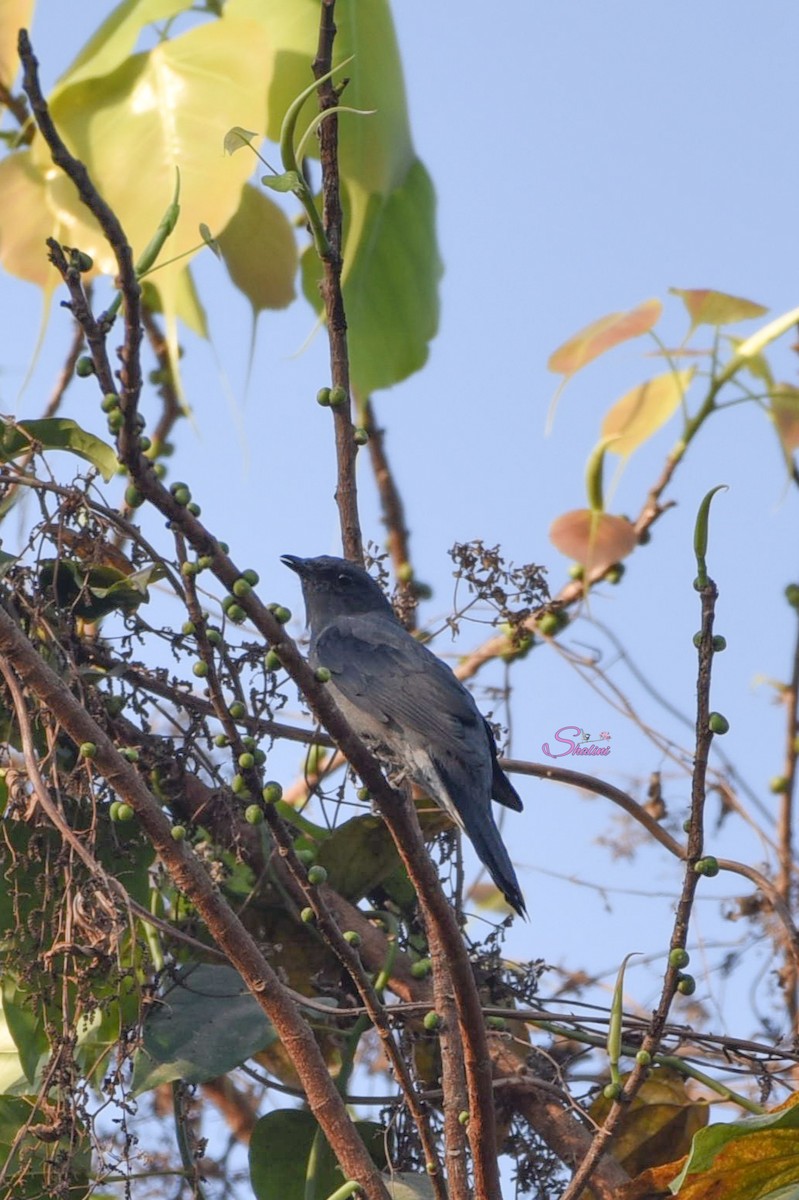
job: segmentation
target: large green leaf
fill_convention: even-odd
[[[304,1200],[307,1163],[318,1127],[316,1120],[308,1110],[276,1110],[259,1119],[253,1129],[249,1150],[251,1184],[257,1200]],[[385,1130],[374,1121],[356,1121],[355,1125],[372,1157],[381,1169],[386,1166]],[[322,1168],[316,1177],[316,1196],[329,1196],[341,1186],[343,1177],[325,1141]]]
[[[442,271],[435,235],[435,198],[430,178],[412,148],[402,72],[389,6],[386,0],[341,0],[336,9],[337,33],[333,63],[354,57],[342,73],[348,80],[341,102],[373,115],[342,114],[339,118],[339,153],[345,220],[343,276],[353,387],[360,396],[396,383],[424,365],[438,322],[438,284]],[[269,92],[267,134],[277,141],[284,113],[310,81],[310,66],[317,44],[319,12],[317,0],[298,0],[289,6],[281,0],[229,0],[227,12],[260,19],[273,38],[274,61]],[[319,312],[319,263],[312,248],[303,255],[303,285],[306,296]],[[297,129],[304,130],[316,111],[309,100],[306,119],[300,118]],[[309,140],[308,154],[317,154],[314,138]]]
[[[365,192],[387,195],[404,180],[414,158],[400,57],[388,0],[338,0],[335,15],[337,31],[334,47],[333,65],[354,56],[343,74],[349,80],[341,99],[343,104],[362,110],[375,110],[368,118],[344,114],[339,120],[340,171],[349,185],[357,183]],[[272,66],[268,100],[267,137],[278,142],[283,115],[298,95],[312,82],[311,63],[315,55],[319,33],[319,0],[229,0],[225,8],[228,15],[243,16],[261,22],[272,41]],[[313,117],[316,110],[312,100],[307,101],[307,120],[299,119],[298,128],[301,133]],[[315,139],[311,139],[307,153],[317,157]],[[244,119],[234,123],[254,129]]]
[[[435,195],[428,173],[420,160],[414,159],[402,184],[388,195],[367,194],[357,187],[345,187],[345,227],[349,229],[344,248],[343,288],[348,322],[351,375],[354,389],[362,397],[377,389],[389,387],[423,367],[438,326],[438,285],[442,272],[435,235]],[[304,294],[318,311],[321,305],[318,284],[322,268],[312,246],[302,258]]]
[[[228,966],[201,964],[183,973],[173,987],[163,995],[145,1023],[142,1047],[135,1059],[132,1087],[134,1095],[163,1084],[179,1078],[191,1083],[202,1082],[233,1069],[277,1039],[274,1029],[236,971]]]
[[[46,418],[16,423],[7,423],[0,429],[0,459],[8,461],[28,451],[33,447],[43,450],[65,450],[89,462],[99,470],[105,480],[109,481],[116,473],[118,464],[115,450],[100,439],[83,429],[73,420],[66,418]]]

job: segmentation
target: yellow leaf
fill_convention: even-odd
[[[557,549],[584,566],[587,574],[595,577],[601,575],[607,568],[630,554],[637,544],[637,536],[633,526],[626,518],[586,509],[571,511],[558,517],[551,525],[549,533],[550,539]]]
[[[237,122],[261,129],[265,121],[269,43],[259,23],[226,17],[157,44],[149,53],[134,55],[110,74],[68,86],[56,94],[52,115],[69,148],[85,163],[97,188],[119,217],[137,258],[152,237],[173,197],[177,170],[181,173],[180,216],[161,258],[169,260],[203,245],[197,229],[204,222],[214,234],[228,223],[238,206],[242,187],[255,165],[247,153],[230,158],[221,153],[225,133]],[[64,218],[86,214],[71,182],[59,175],[50,184],[50,201]],[[163,292],[165,273],[185,269],[185,260],[163,268],[154,280]],[[38,138],[33,151],[45,160],[48,154]]]
[[[552,371],[570,377],[583,367],[608,350],[630,339],[646,333],[655,325],[661,314],[662,306],[658,299],[650,299],[630,311],[611,313],[588,325],[553,352],[548,361],[548,368]]]
[[[603,438],[616,438],[608,447],[609,451],[626,458],[670,419],[673,414],[680,406],[684,395],[694,375],[694,367],[666,373],[637,386],[624,395],[605,416],[601,430]]]
[[[707,1125],[709,1110],[707,1102],[692,1100],[679,1073],[668,1067],[656,1067],[625,1112],[613,1143],[613,1156],[631,1176],[651,1168],[680,1159],[689,1151],[695,1133]],[[611,1102],[601,1094],[590,1107],[590,1114],[598,1124],[602,1124],[610,1109]]]
[[[691,319],[691,330],[702,324],[718,327],[727,324],[731,324],[765,315],[769,310],[760,304],[722,292],[709,289],[689,289],[669,288],[670,293],[679,296],[683,301]]]
[[[17,41],[18,31],[22,28],[30,28],[30,20],[33,9],[33,0],[3,0],[2,11],[0,15],[0,84],[10,90],[15,79],[19,66],[19,60],[17,50]]]
[[[783,1200],[799,1190],[799,1120],[797,1113],[798,1096],[794,1095],[770,1113],[724,1125],[715,1123],[695,1136],[689,1158],[682,1172],[671,1185],[682,1200],[738,1200]]]

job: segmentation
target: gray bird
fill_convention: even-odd
[[[300,576],[310,632],[309,661],[314,668],[325,667],[331,672],[331,695],[353,729],[380,756],[386,757],[438,803],[467,835],[498,888],[520,916],[527,913],[516,874],[492,816],[491,798],[518,812],[523,803],[499,765],[493,733],[472,698],[447,665],[404,629],[377,583],[360,566],[334,556],[303,558],[284,554],[281,561]]]

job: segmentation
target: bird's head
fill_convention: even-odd
[[[376,613],[393,617],[391,605],[376,582],[359,565],[331,555],[305,559],[292,555],[283,555],[280,560],[300,577],[306,608],[307,620],[313,634],[317,634],[331,621],[343,616]]]

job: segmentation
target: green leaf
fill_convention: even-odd
[[[432,1181],[428,1176],[406,1172],[398,1172],[390,1175],[385,1182],[387,1189],[392,1200],[435,1200],[435,1191]]]
[[[428,358],[428,346],[438,329],[438,285],[442,272],[435,235],[435,197],[431,181],[420,159],[413,160],[403,183],[385,198],[347,186],[345,190],[345,227],[351,230],[345,241],[343,289],[349,328],[351,376],[356,393],[363,397],[380,388],[390,387],[421,368]],[[321,305],[318,283],[322,269],[312,248],[302,258],[303,286],[307,299],[319,310]]]
[[[294,232],[283,211],[259,190],[248,184],[243,189],[238,209],[223,231],[218,235],[217,243],[233,283],[247,298],[256,315],[263,310],[285,308],[294,298],[298,257]]]
[[[225,133],[223,141],[223,149],[226,154],[231,155],[244,148],[250,146],[253,140],[261,137],[257,132],[244,129],[240,126],[234,126]]]
[[[765,315],[769,310],[762,305],[723,292],[707,289],[689,289],[669,288],[670,293],[680,297],[683,301],[691,319],[691,330],[702,324],[717,327],[728,324],[733,324]]]
[[[11,974],[5,974],[2,983],[2,1010],[8,1030],[19,1053],[19,1060],[31,1090],[34,1090],[34,1083],[38,1066],[43,1056],[49,1054],[49,1043],[43,1024],[41,1011],[36,1012],[37,1003],[30,994],[19,989]]]
[[[607,447],[609,451],[626,459],[668,421],[681,404],[695,372],[694,367],[663,374],[635,387],[625,394],[609,411],[603,420],[601,429],[602,437],[615,439]]]
[[[162,996],[145,1023],[142,1048],[136,1055],[132,1084],[133,1094],[140,1094],[163,1083],[179,1079],[192,1083],[202,1082],[233,1069],[276,1040],[275,1032],[258,1003],[247,990],[239,974],[230,967],[202,964],[183,972],[173,987]]]
[[[336,829],[318,849],[317,860],[328,872],[328,881],[335,890],[353,902],[370,894],[401,866],[396,849],[384,823],[379,817],[365,815],[350,819]]]
[[[213,236],[208,226],[202,221],[199,227],[199,232],[205,244],[217,258],[221,258],[221,254],[217,240]]]
[[[555,350],[547,362],[548,369],[569,378],[602,354],[622,343],[647,332],[658,322],[662,309],[661,301],[650,299],[631,310],[611,313],[589,324]]]
[[[5,423],[0,436],[0,458],[8,461],[33,448],[45,450],[66,450],[89,462],[98,469],[107,483],[117,472],[117,457],[114,449],[97,437],[81,428],[75,421],[67,418],[45,418],[15,423]]]
[[[26,1072],[21,1059],[20,1053],[8,1022],[4,1009],[0,1006],[0,1096],[19,1091],[20,1084],[26,1091],[30,1089]],[[0,1147],[2,1144],[2,1137],[0,1133]],[[0,1153],[0,1162],[4,1158]]]
[[[319,1126],[310,1111],[293,1109],[270,1112],[257,1121],[252,1132],[249,1149],[251,1184],[257,1200],[304,1200],[308,1158]],[[355,1121],[355,1125],[376,1165],[382,1169],[386,1166],[386,1130],[378,1124],[370,1121]],[[316,1177],[316,1196],[327,1197],[342,1185],[343,1177],[326,1142],[323,1168]]]
[[[270,175],[266,175],[261,177],[262,184],[269,189],[279,193],[283,193],[296,192],[301,186],[301,179],[297,172],[293,171],[286,171],[286,172]]]
[[[339,0],[336,9],[337,36],[334,60],[339,63],[354,55],[344,74],[349,77],[341,102],[359,110],[375,110],[367,119],[351,115],[339,120],[339,161],[345,210],[344,292],[350,336],[351,373],[355,392],[361,396],[398,382],[424,365],[438,322],[438,283],[442,272],[435,235],[435,201],[431,180],[413,152],[400,59],[388,0]],[[284,114],[307,86],[318,37],[318,2],[314,0],[228,0],[226,11],[231,15],[258,19],[270,36],[272,49],[267,136],[278,142]],[[317,283],[322,269],[312,248],[302,260],[303,290],[315,309],[321,311]],[[306,151],[319,157],[313,138]]]
[[[335,63],[355,56],[345,73],[349,79],[341,101],[358,109],[377,110],[374,117],[339,122],[340,171],[349,186],[356,184],[367,194],[387,194],[403,183],[414,160],[402,68],[390,7],[387,0],[337,0],[336,15]],[[229,16],[246,17],[259,21],[270,38],[267,138],[278,143],[284,114],[311,80],[310,65],[316,53],[319,17],[318,0],[239,0],[227,0],[226,11]],[[315,145],[307,153],[319,156]]]

